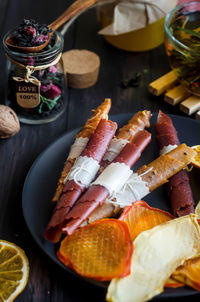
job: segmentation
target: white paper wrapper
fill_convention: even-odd
[[[146,1],[138,0],[125,0],[121,1],[115,6],[113,16],[113,23],[101,30],[98,34],[107,35],[117,35],[125,33],[146,27],[149,24],[151,24],[162,18],[176,6],[178,1],[176,0],[144,0]]]
[[[149,189],[146,183],[143,181],[141,176],[136,173],[132,173],[126,182],[121,189],[114,192],[111,197],[106,200],[107,203],[112,203],[116,205],[118,205],[122,208],[132,205],[132,203],[138,200],[140,200],[149,193]]]
[[[68,160],[69,158],[74,159],[75,159],[80,156],[81,153],[85,148],[89,140],[90,139],[86,137],[82,138],[84,137],[77,137],[75,141],[71,147],[70,152],[68,156]]]
[[[161,156],[162,154],[166,154],[176,148],[177,148],[177,145],[167,145],[169,146],[164,146],[160,151]]]
[[[113,138],[105,155],[103,159],[104,161],[107,160],[110,162],[119,154],[124,147],[129,141],[125,139],[121,139]]]
[[[99,176],[92,184],[93,185],[100,185],[105,187],[109,191],[110,195],[114,194],[114,192],[116,192],[121,189],[121,188],[128,179],[132,173],[132,170],[127,165],[123,163],[115,162],[116,163],[112,163],[108,166],[105,169]]]
[[[70,180],[74,180],[75,182],[81,186],[83,186],[88,187],[94,178],[100,166],[98,162],[92,158],[91,157],[83,156],[79,156],[76,160],[74,164],[66,178],[64,179],[64,183],[65,183]]]

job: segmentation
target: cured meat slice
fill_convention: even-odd
[[[181,216],[186,215],[190,213],[194,213],[194,201],[192,191],[190,185],[188,176],[186,170],[182,170],[171,178],[170,177],[169,181],[167,185],[168,194],[170,199],[172,211],[175,216]],[[169,117],[161,111],[159,111],[157,122],[155,125],[156,137],[157,141],[160,151],[165,153],[168,147],[179,145],[179,140],[174,126],[170,117]]]
[[[162,151],[163,147],[166,147],[166,142],[167,140],[168,144],[167,146],[172,145],[170,146],[175,146],[180,144],[178,138],[174,135],[170,133],[166,134],[160,135],[159,136],[157,139],[157,143],[159,147],[160,151],[161,149]]]

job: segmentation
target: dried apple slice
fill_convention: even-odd
[[[174,219],[139,234],[134,241],[134,252],[132,257],[131,270],[131,274],[123,278],[116,278],[112,280],[108,288],[107,297],[107,301],[118,302],[142,302],[150,299],[164,291],[164,286],[167,280],[177,267],[183,264],[185,260],[196,257],[200,254],[200,227],[198,223],[196,215],[191,214],[189,215]]]
[[[116,277],[122,277],[128,275],[130,272],[130,267],[131,257],[133,249],[133,245],[128,227],[125,222],[114,219],[102,219],[86,226],[80,228],[74,232],[71,236],[67,236],[61,243],[60,249],[57,254],[59,260],[67,266],[73,269],[82,276],[95,279],[101,281],[106,281]]]
[[[199,220],[200,218],[200,201],[199,201],[196,206],[195,209],[195,213],[198,217]]]
[[[159,209],[150,207],[146,202],[142,201],[137,201],[131,206],[126,207],[124,211],[120,217],[119,220],[126,222],[128,224],[130,231],[132,241],[133,240],[142,232],[150,229],[162,223],[170,220],[174,218],[170,213],[163,211]]]
[[[132,206],[126,207],[119,219],[126,222],[128,224],[130,231],[131,235],[131,239],[133,240],[142,232],[150,229],[164,222],[171,220],[174,216],[167,212],[163,211],[159,209],[150,207],[147,203],[141,200],[134,203]],[[170,287],[174,288],[184,286],[184,284],[169,278],[166,283],[164,287]]]

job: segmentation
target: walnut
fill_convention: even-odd
[[[9,107],[4,105],[0,105],[0,138],[7,138],[12,136],[16,134],[20,129],[20,124],[18,119],[14,111]]]

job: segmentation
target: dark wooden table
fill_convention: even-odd
[[[28,284],[26,288],[16,301],[35,302],[81,302],[101,302],[105,300],[105,290],[76,277],[60,268],[43,253],[34,241],[27,228],[22,213],[21,197],[24,181],[28,171],[35,159],[49,144],[68,131],[82,125],[91,113],[92,109],[97,107],[105,97],[111,97],[112,101],[111,114],[134,112],[145,109],[149,109],[155,112],[161,109],[168,113],[181,114],[177,107],[173,108],[163,102],[162,97],[153,97],[147,90],[148,83],[168,71],[169,67],[163,45],[156,49],[145,53],[128,53],[114,48],[106,43],[103,38],[96,35],[97,26],[93,24],[93,17],[87,19],[82,18],[65,37],[65,50],[73,48],[87,48],[96,51],[101,57],[101,66],[99,79],[96,85],[88,89],[77,90],[68,88],[66,97],[67,103],[67,109],[59,119],[47,125],[33,126],[21,124],[21,130],[15,137],[0,141],[0,238],[16,243],[24,249],[30,261],[30,275]],[[0,0],[0,40],[9,29],[19,24],[23,17],[34,18],[39,22],[48,24],[62,12],[72,1],[62,0],[56,1],[52,0]],[[142,81],[140,87],[123,89],[121,85],[122,79],[138,72],[142,72]],[[5,96],[4,92],[6,83],[5,72],[5,57],[1,47],[0,52],[0,102],[4,104]],[[200,295],[184,298],[171,299],[170,301],[199,301]]]

